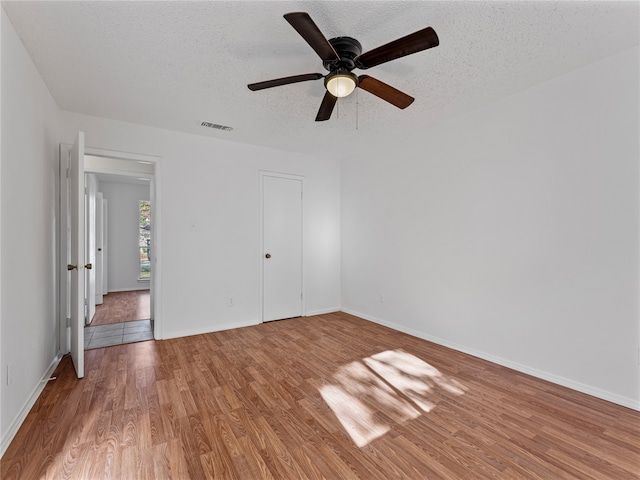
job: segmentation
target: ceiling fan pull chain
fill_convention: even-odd
[[[355,114],[356,120],[356,130],[358,130],[358,124],[359,116],[358,118],[359,108],[359,98],[358,89],[356,89],[356,116]]]

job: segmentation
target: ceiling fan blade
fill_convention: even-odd
[[[333,110],[337,100],[337,97],[335,97],[327,91],[324,96],[320,108],[316,117],[315,121],[324,121],[328,120],[331,116]]]
[[[363,69],[367,69],[380,64],[434,47],[439,46],[439,40],[437,34],[430,26],[421,30],[386,44],[362,54],[354,60],[358,68]]]
[[[268,88],[290,84],[295,83],[323,78],[324,75],[317,73],[310,74],[305,74],[286,77],[260,82],[249,84],[247,85],[250,90],[255,91]]]
[[[284,15],[284,17],[305,40],[319,56],[323,61],[340,60],[338,55],[332,46],[311,18],[307,12],[292,12]]]
[[[366,91],[373,94],[399,108],[403,109],[409,106],[414,100],[414,98],[402,92],[387,84],[367,75],[363,75],[359,77],[359,87]]]

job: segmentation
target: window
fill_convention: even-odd
[[[150,208],[150,201],[146,200],[141,200],[139,203],[139,245],[140,279],[150,279],[151,262],[150,260],[151,242]]]

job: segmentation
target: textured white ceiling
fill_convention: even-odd
[[[342,158],[361,148],[363,143],[390,142],[462,111],[466,111],[638,44],[640,7],[638,1],[538,1],[343,1],[77,2],[2,1],[3,6],[61,109],[262,146]],[[249,83],[303,73],[326,73],[318,56],[281,16],[292,11],[307,11],[327,38],[346,35],[358,38],[366,51],[430,25],[440,37],[440,46],[369,69],[365,72],[417,98],[407,110],[400,110],[362,90],[340,101],[329,122],[314,122],[324,91],[322,79],[254,92],[245,87]],[[227,132],[200,127],[202,121],[231,126],[235,130]]]

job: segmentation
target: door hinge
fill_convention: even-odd
[[[87,194],[88,194],[88,189],[86,186],[84,189],[84,193]]]
[[[72,318],[68,317],[66,319],[66,326],[67,328],[71,327],[71,319]]]
[[[303,300],[303,295],[302,291],[300,296],[301,300]]]
[[[70,168],[66,168],[66,178],[69,179],[70,177]]]

